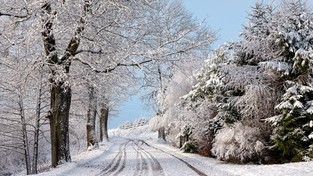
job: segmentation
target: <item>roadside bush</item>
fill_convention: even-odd
[[[198,143],[198,154],[202,155],[203,156],[211,157],[212,155],[211,151],[212,147],[213,135],[208,135],[204,136],[200,139],[199,140],[197,143]]]
[[[197,151],[197,144],[195,142],[191,141],[186,141],[188,142],[185,142],[183,146],[182,145],[181,150],[183,150],[183,152],[190,153],[196,153]]]
[[[265,148],[265,145],[260,141],[261,137],[261,131],[257,128],[252,128],[248,126],[244,126],[242,123],[238,122],[231,127],[226,127],[218,131],[214,139],[212,149],[212,154],[217,157],[217,159],[230,162],[239,163],[246,163],[251,162],[256,163],[261,161],[262,152]]]

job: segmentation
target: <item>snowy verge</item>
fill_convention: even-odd
[[[227,173],[231,175],[246,176],[313,176],[313,162],[309,162],[289,163],[285,164],[265,165],[242,165],[232,164],[220,161],[213,158],[204,157],[197,154],[184,153],[179,149],[171,146],[157,139],[157,132],[151,132],[151,127],[148,125],[138,127],[129,129],[113,129],[109,131],[110,136],[114,137],[120,137],[133,138],[146,140],[149,144],[165,151],[167,151],[176,156],[190,163],[195,166],[199,167],[207,173],[212,173],[212,169],[217,172]]]
[[[36,176],[60,176],[65,174],[68,173],[68,175],[73,175],[71,174],[75,171],[76,173],[79,169],[80,174],[78,175],[89,175],[88,170],[84,171],[80,168],[86,167],[89,164],[93,162],[97,159],[102,157],[107,154],[113,144],[109,142],[101,143],[103,142],[99,143],[99,149],[89,151],[87,150],[81,153],[72,156],[72,161],[59,165],[55,168],[49,168],[48,170],[38,174]],[[26,175],[26,171],[18,174],[15,174],[15,176],[22,176]]]
[[[212,171],[217,172],[226,173],[230,175],[243,176],[313,176],[313,162],[309,162],[289,163],[285,164],[263,165],[253,165],[255,164],[247,165],[242,165],[232,164],[220,161],[213,158],[204,157],[197,154],[184,153],[179,149],[166,145],[154,143],[150,144],[160,149],[167,151],[176,156],[183,159],[188,162],[200,168],[207,173],[211,173]]]

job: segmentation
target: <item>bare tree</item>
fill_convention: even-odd
[[[1,151],[5,152],[10,150],[23,155],[26,167],[27,174],[32,174],[37,173],[38,149],[40,137],[40,128],[43,122],[43,112],[45,108],[45,98],[44,91],[48,87],[44,87],[41,72],[42,67],[38,67],[41,63],[36,61],[34,62],[28,61],[24,58],[20,58],[5,60],[1,58],[0,62],[2,66],[0,70],[2,76],[0,79],[0,88],[2,95],[0,99],[1,103],[0,116],[2,126],[8,125],[10,128],[1,128],[0,133],[5,137],[0,139],[2,141],[0,147]],[[32,90],[28,90],[31,84],[33,86]]]

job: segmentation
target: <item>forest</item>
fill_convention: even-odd
[[[108,118],[114,114],[118,105],[132,95],[141,91],[145,92],[144,98],[148,106],[155,109],[156,115],[148,121],[153,131],[158,131],[160,138],[185,151],[216,158],[220,160],[235,163],[271,164],[304,161],[311,161],[313,157],[313,89],[312,85],[313,39],[313,15],[312,4],[304,0],[281,0],[271,4],[256,2],[247,15],[247,21],[240,34],[240,40],[212,49],[212,44],[217,38],[217,32],[211,29],[207,21],[197,21],[184,7],[181,0],[61,0],[57,1],[37,0],[0,0],[0,72],[0,161],[0,174],[10,174],[26,170],[26,174],[36,174],[48,167],[56,167],[71,160],[71,156],[82,151],[98,149],[100,142],[108,141]]]

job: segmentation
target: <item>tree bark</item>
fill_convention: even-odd
[[[108,119],[109,111],[109,107],[108,107],[104,105],[104,106],[101,107],[100,114],[100,138],[101,142],[104,141],[102,140],[109,141],[108,132]]]
[[[90,86],[89,89],[88,94],[89,92],[89,105],[87,115],[87,123],[86,127],[87,131],[87,148],[98,148],[98,143],[95,130],[96,128],[96,122],[97,100],[95,96],[95,92],[94,87]]]
[[[69,145],[69,113],[71,101],[71,90],[69,87],[63,88],[62,84],[52,87],[51,94],[51,109],[52,111],[50,117],[50,128],[51,142],[52,166],[54,167],[65,162],[71,161]]]
[[[165,137],[165,128],[164,127],[160,127],[158,130],[158,138],[164,140],[165,141],[166,140]]]

